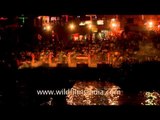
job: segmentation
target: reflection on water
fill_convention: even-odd
[[[77,81],[68,93],[66,99],[68,105],[126,105],[124,104],[133,105],[160,105],[160,92],[154,91],[149,92],[145,91],[140,91],[139,93],[131,94],[133,93],[128,94],[124,94],[126,93],[118,86],[113,83],[107,82],[101,82],[93,81],[87,82]]]
[[[119,105],[121,104],[119,99],[123,94],[121,90],[120,91],[120,87],[108,82],[98,82],[94,81],[90,82],[83,82],[79,81],[77,82],[76,82],[70,91],[67,95],[67,96],[66,100],[68,105]]]
[[[160,105],[160,93],[154,91],[152,92],[140,92],[140,97],[141,95],[143,99],[141,103],[143,105]]]

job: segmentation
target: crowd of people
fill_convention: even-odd
[[[18,67],[25,64],[26,65],[30,66],[31,61],[35,62],[37,61],[41,61],[41,63],[50,63],[48,62],[59,64],[59,63],[64,64],[71,63],[80,64],[78,63],[89,64],[110,64],[115,67],[116,67],[120,66],[123,62],[127,62],[131,63],[149,61],[160,61],[160,40],[159,33],[152,31],[144,33],[138,32],[128,32],[122,31],[122,33],[117,35],[112,35],[112,34],[108,36],[104,39],[89,40],[89,39],[84,42],[80,41],[73,41],[67,45],[60,49],[58,46],[55,48],[51,49],[51,47],[47,46],[43,47],[40,51],[36,50],[32,51],[28,51],[20,52],[20,53],[17,57],[17,61]],[[54,45],[49,45],[52,46]]]
[[[119,35],[113,35],[109,36],[104,39],[99,39],[91,41],[92,40],[80,41],[73,41],[67,44],[62,47],[57,44],[56,48],[49,47],[54,45],[50,45],[47,48],[47,45],[42,46],[32,51],[21,51],[17,56],[16,60],[19,68],[34,67],[45,66],[49,67],[52,63],[59,64],[89,64],[109,64],[114,67],[120,67],[124,63],[130,63],[128,64],[137,63],[141,63],[147,61],[160,61],[160,47],[159,49],[160,42],[159,40],[160,38],[158,33],[153,34],[151,31],[147,33],[131,32],[123,32]],[[76,95],[69,93],[66,97],[66,101],[68,105],[118,105],[122,104],[119,96],[112,96],[111,94],[99,95],[100,96],[94,95],[86,95],[84,94],[80,95]],[[112,84],[106,83],[102,84],[98,82],[76,82],[71,89],[82,90],[92,91],[93,90],[102,90],[106,93],[115,87],[120,88]],[[159,93],[154,94],[150,93],[151,94],[140,93],[140,96],[145,100],[139,101],[141,105],[159,105],[158,97],[159,99]],[[52,99],[45,103],[50,106]],[[130,87],[134,85],[131,79],[128,83],[131,83]],[[131,99],[127,95],[128,102],[127,103],[128,105]],[[122,98],[126,99],[123,95]],[[41,104],[42,106],[45,104]],[[139,99],[135,98],[136,100]],[[53,44],[55,43],[50,43]]]

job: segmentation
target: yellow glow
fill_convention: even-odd
[[[85,26],[85,22],[80,22],[79,26]]]
[[[104,25],[104,21],[102,20],[97,20],[97,25]]]
[[[70,30],[74,30],[75,29],[75,25],[73,23],[69,25]]]
[[[110,24],[113,26],[111,27],[115,27],[113,28],[117,27],[117,24],[115,23]]]
[[[88,20],[90,21],[85,21],[85,24],[92,24],[92,21]]]
[[[94,82],[76,82],[69,92],[68,93],[66,97],[67,104],[70,105],[119,105],[121,104],[120,99],[121,96],[123,96],[123,90],[122,92],[119,86],[110,85],[112,84],[106,82],[103,84],[103,88],[106,88],[102,90],[101,87],[102,87],[101,83],[92,81]]]
[[[50,25],[46,25],[44,28],[44,30],[50,31],[51,30],[51,26]]]
[[[92,28],[92,24],[89,24],[88,27],[90,30]]]
[[[110,28],[115,31],[116,30],[118,30],[120,26],[119,20],[118,22],[115,18],[112,18],[110,24]]]
[[[159,105],[159,101],[160,95],[158,92],[152,91],[154,92],[147,92],[143,93],[144,95],[145,100],[140,104],[144,105]]]
[[[153,22],[151,21],[148,23],[149,27],[153,27]]]
[[[117,20],[114,18],[112,18],[111,21],[114,22]]]

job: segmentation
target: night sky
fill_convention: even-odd
[[[13,2],[12,2],[8,0],[7,1],[3,1],[3,3],[1,3],[0,12],[1,10],[0,14],[11,14],[15,15],[23,13],[28,14],[73,14],[71,15],[78,14],[93,14],[91,13],[100,14],[143,14],[141,13],[150,14],[156,14],[160,12],[159,7],[160,9],[160,5],[159,3],[158,5],[156,0],[149,1],[143,0],[131,0],[133,1],[127,0],[110,0],[112,1],[106,0],[73,0],[75,1],[69,0],[44,0],[34,1],[28,0],[21,2],[20,2],[17,0],[16,0]]]

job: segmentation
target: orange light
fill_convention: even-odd
[[[49,25],[47,25],[46,28],[49,32],[51,30],[51,26]]]
[[[119,20],[118,22],[115,18],[112,18],[110,24],[110,28],[115,31],[116,30],[118,30],[120,26]]]
[[[149,22],[148,23],[149,27],[152,28],[153,26],[153,22],[151,21]]]
[[[114,18],[112,18],[111,21],[114,22],[117,20]]]
[[[115,23],[113,23],[111,24],[113,28],[117,27],[117,24]]]
[[[88,27],[90,30],[92,28],[92,24],[89,24]]]
[[[46,27],[45,25],[43,29],[49,31],[50,31],[52,27],[50,26],[52,25],[46,25]]]
[[[73,23],[69,25],[70,30],[74,30],[75,29],[75,25]]]

